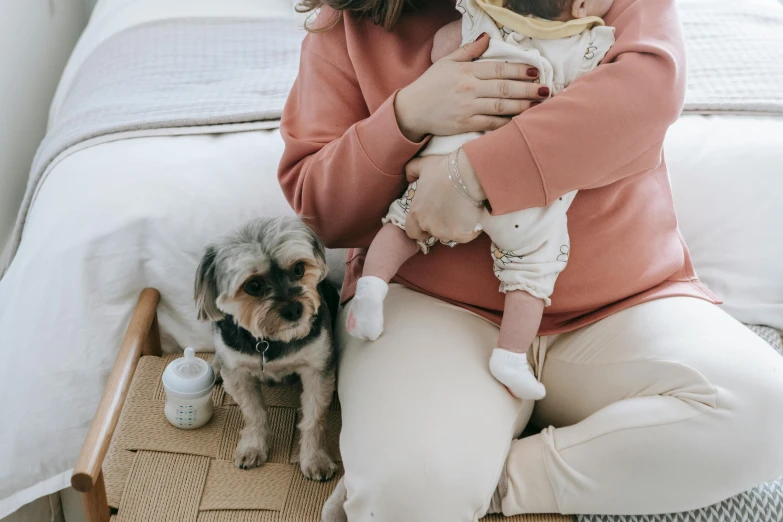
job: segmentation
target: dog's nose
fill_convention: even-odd
[[[294,302],[288,304],[281,309],[280,314],[283,318],[289,321],[296,321],[300,319],[302,315],[303,311],[303,305],[298,302]]]

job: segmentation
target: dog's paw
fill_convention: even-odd
[[[311,456],[307,458],[300,458],[300,467],[303,474],[306,478],[316,481],[328,481],[334,476],[339,468],[337,464],[328,456],[326,452],[322,450],[318,450]]]
[[[262,437],[253,437],[243,436],[240,440],[234,453],[234,462],[237,468],[248,469],[260,466],[266,462],[268,458],[268,450],[266,442]]]

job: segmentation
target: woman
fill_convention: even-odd
[[[617,28],[616,43],[602,65],[558,96],[540,105],[535,69],[512,64],[471,62],[487,49],[486,37],[431,65],[430,52],[434,31],[457,17],[453,1],[355,0],[310,0],[308,7],[322,7],[315,29],[303,43],[300,72],[283,115],[282,133],[287,145],[278,175],[292,207],[313,224],[329,247],[350,247],[343,298],[351,298],[364,254],[391,201],[399,196],[409,180],[420,180],[407,226],[411,238],[427,233],[469,243],[415,257],[402,268],[386,299],[384,336],[369,345],[343,335],[339,387],[343,419],[341,448],[345,469],[345,513],[351,522],[473,521],[487,513],[660,513],[694,509],[716,502],[783,474],[783,360],[757,337],[719,309],[714,296],[698,282],[678,229],[661,149],[666,129],[679,115],[685,88],[683,44],[674,0],[616,0],[605,21]],[[443,157],[415,158],[428,136],[498,129],[464,146],[460,172],[473,189],[484,194],[495,214],[545,205],[571,190],[580,190],[568,214],[572,256],[556,288],[531,352],[531,362],[549,394],[536,404],[515,401],[487,372],[488,347],[494,346],[503,299],[489,264],[487,236],[473,240],[473,205],[450,185]],[[531,416],[541,433],[516,440]]]

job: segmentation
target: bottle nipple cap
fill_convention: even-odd
[[[181,398],[196,398],[210,392],[215,380],[214,374],[210,365],[205,361],[197,357],[193,348],[189,347],[184,350],[184,357],[176,359],[169,364],[164,371],[162,376],[164,387],[167,392],[173,393]]]

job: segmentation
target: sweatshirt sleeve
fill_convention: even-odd
[[[675,0],[616,0],[606,22],[616,27],[616,43],[596,70],[578,79],[564,91],[541,105],[514,118],[512,122],[465,145],[464,150],[482,185],[495,214],[504,214],[528,208],[544,206],[572,190],[596,188],[656,168],[662,161],[663,140],[667,129],[679,116],[685,95],[685,51]]]
[[[379,228],[391,202],[401,194],[405,185],[404,166],[425,144],[411,142],[400,132],[394,109],[395,92],[371,114],[347,58],[347,51],[333,48],[331,53],[345,55],[346,63],[338,65],[323,57],[330,48],[344,45],[337,27],[324,34],[307,36],[303,45],[299,74],[290,94],[281,120],[281,132],[285,146],[278,173],[279,182],[287,199],[297,214],[316,229],[327,247],[367,247]]]

